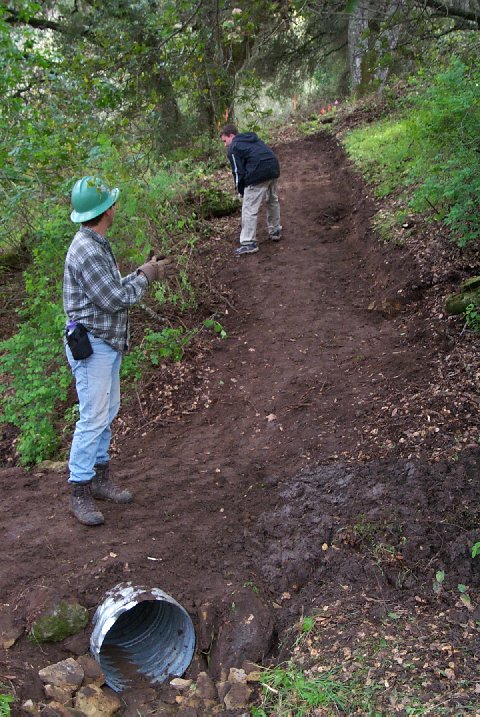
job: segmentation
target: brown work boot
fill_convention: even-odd
[[[132,502],[133,498],[132,494],[127,490],[121,488],[111,481],[109,477],[109,463],[99,464],[94,465],[95,475],[92,481],[92,494],[95,498],[112,502],[119,504],[123,504]]]
[[[92,494],[91,486],[91,482],[86,482],[82,483],[74,483],[71,498],[71,511],[80,523],[90,526],[100,525],[104,523],[104,518],[101,512],[97,510]]]

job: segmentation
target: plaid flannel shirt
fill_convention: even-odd
[[[63,286],[63,299],[64,309],[68,319],[82,323],[92,335],[104,340],[115,349],[122,352],[128,349],[129,330],[128,323],[128,308],[139,301],[147,289],[148,281],[144,275],[134,272],[122,278],[116,263],[109,241],[88,227],[82,225],[76,234],[68,250],[65,262]]]

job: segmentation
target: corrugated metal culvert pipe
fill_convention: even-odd
[[[161,683],[171,676],[182,676],[192,660],[195,647],[195,633],[192,621],[185,609],[171,597],[158,588],[148,589],[123,583],[116,586],[106,594],[104,602],[97,608],[93,620],[94,626],[90,643],[91,653],[99,663],[105,675],[107,685],[118,693],[135,684],[135,678],[147,679],[153,684]]]

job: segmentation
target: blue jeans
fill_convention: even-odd
[[[70,483],[79,483],[90,481],[95,474],[94,465],[108,462],[111,433],[111,424],[118,412],[120,405],[120,370],[122,354],[114,349],[101,339],[97,338],[88,333],[94,353],[85,360],[74,360],[70,350],[66,345],[67,359],[74,375],[79,403],[79,419],[76,424],[69,459]]]

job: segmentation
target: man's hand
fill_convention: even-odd
[[[159,280],[171,276],[177,272],[177,267],[175,263],[169,258],[164,258],[157,261],[158,272],[159,276]]]
[[[144,273],[150,285],[153,281],[159,281],[172,275],[177,272],[177,265],[169,258],[162,258],[158,260],[154,254],[149,261],[139,267],[138,271]]]
[[[149,284],[155,281],[159,281],[159,263],[154,255],[149,261],[143,264],[139,267],[137,271],[141,272],[145,275],[147,279]]]

